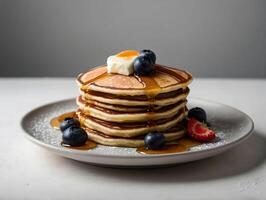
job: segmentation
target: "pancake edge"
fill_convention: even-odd
[[[117,136],[125,138],[129,138],[134,137],[139,135],[143,135],[153,131],[164,131],[168,130],[176,125],[181,121],[184,119],[187,114],[188,113],[184,112],[174,119],[174,120],[166,122],[166,123],[154,126],[137,128],[131,129],[111,129],[107,127],[93,121],[89,119],[82,119],[79,114],[78,117],[81,122],[84,126],[89,128],[103,133],[110,136]]]
[[[127,147],[130,147],[134,148],[144,146],[144,139],[136,139],[118,138],[106,138],[95,133],[90,132],[90,131],[85,129],[86,133],[87,132],[89,139],[99,144],[105,145],[108,146]],[[182,130],[171,133],[165,133],[164,135],[167,142],[173,141],[174,140],[179,139],[185,136],[186,131],[185,130]]]

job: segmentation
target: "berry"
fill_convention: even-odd
[[[148,59],[150,59],[152,64],[155,64],[156,62],[156,56],[154,52],[150,50],[142,50],[140,53],[141,56],[146,56],[150,58]]]
[[[188,131],[188,135],[192,138],[199,141],[203,142],[207,142],[213,140],[216,136],[215,132],[212,130],[211,130],[202,123],[196,119],[195,118],[191,118],[188,121],[188,125],[187,127]]]
[[[146,148],[148,149],[157,150],[163,147],[165,143],[165,136],[163,134],[155,132],[152,132],[146,135],[144,140]]]
[[[73,126],[64,130],[62,137],[63,143],[72,146],[79,146],[83,145],[87,141],[88,137],[87,133],[82,128],[78,127],[73,127]]]
[[[74,126],[79,127],[80,125],[79,121],[77,120],[79,119],[73,118],[66,118],[61,122],[60,127],[60,129],[62,132],[68,128]]]
[[[141,56],[137,57],[134,61],[133,66],[134,66],[134,70],[135,74],[139,76],[144,75],[149,75],[153,73],[154,71],[154,65],[152,64],[150,59],[146,56]]]
[[[195,107],[195,108],[190,109],[188,113],[188,118],[194,118],[201,122],[206,122],[207,120],[207,116],[205,110],[203,110],[203,109],[199,107]]]

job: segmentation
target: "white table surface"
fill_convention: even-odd
[[[0,121],[0,199],[106,199],[125,200],[150,199],[198,199],[266,199],[266,87],[266,80],[246,79],[195,79],[191,86],[191,96],[199,97],[224,103],[235,107],[249,114],[255,122],[255,130],[253,135],[244,143],[233,149],[216,157],[168,168],[154,169],[115,169],[92,166],[57,156],[31,143],[23,136],[20,121],[23,115],[35,107],[54,101],[72,97],[78,95],[78,89],[73,79],[57,78],[23,78],[19,79],[11,78],[0,78],[0,110],[1,114]]]

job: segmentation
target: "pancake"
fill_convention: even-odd
[[[186,88],[188,84],[192,81],[192,77],[189,73],[179,69],[167,67],[160,65],[155,65],[156,74],[149,76],[136,77],[138,76],[128,76],[117,74],[111,74],[107,73],[106,66],[97,67],[85,73],[78,75],[77,82],[81,90],[88,90],[101,92],[109,94],[134,96],[137,95],[156,96],[157,94],[169,92],[182,88]]]
[[[161,109],[166,107],[170,105],[168,105],[162,106],[155,105],[139,106],[129,106],[109,104],[104,103],[96,101],[90,100],[92,99],[87,99],[82,96],[79,96],[76,98],[77,104],[86,104],[80,106],[88,106],[92,105],[98,107],[99,107],[102,109],[106,109],[108,110],[122,112],[127,113],[142,112],[146,112],[150,110],[151,106],[154,111],[161,110]],[[186,101],[186,98],[182,99],[179,101]],[[176,104],[171,104],[171,105],[175,105]],[[176,105],[178,103],[177,101]]]
[[[91,96],[101,96],[110,99],[122,99],[132,101],[148,101],[150,100],[150,96],[142,95],[137,95],[133,96],[127,95],[117,95],[100,92],[87,90],[82,90],[81,92],[89,94]],[[180,89],[165,93],[160,93],[155,96],[154,97],[155,100],[159,100],[169,98],[175,97],[181,94],[181,93],[185,93],[189,92],[189,89],[187,88],[182,88]]]
[[[97,143],[104,145],[110,146],[129,147],[139,147],[144,146],[144,137],[138,138],[131,138],[111,137],[97,131],[87,128],[85,128],[86,133],[87,132],[89,139]],[[185,136],[186,130],[183,128],[177,128],[167,132],[163,132],[166,141],[168,142],[181,138]]]
[[[109,104],[96,101],[89,99],[87,99],[82,96],[78,96],[76,101],[80,101],[78,99],[80,98],[88,104],[91,104],[99,107],[104,108],[111,110],[125,112],[139,112],[143,111],[143,112],[147,110],[148,106],[127,106],[119,105]],[[157,110],[161,108],[163,106],[154,106],[154,109]]]
[[[80,111],[79,112],[78,110],[77,115],[82,125],[91,129],[96,130],[110,136],[116,136],[128,138],[146,134],[150,132],[159,131],[166,131],[171,128],[175,126],[180,122],[183,120],[186,115],[186,111],[181,111],[176,115],[171,118],[167,119],[152,121],[148,121],[140,123],[117,123],[105,121],[94,117],[89,117],[85,115]]]
[[[81,90],[80,92],[82,96],[86,99],[94,101],[101,102],[107,104],[117,105],[132,106],[148,106],[151,104],[159,106],[170,105],[175,103],[187,97],[189,92],[189,89],[184,89],[184,92],[178,94],[178,95],[172,97],[166,98],[162,98],[160,99],[154,98],[152,102],[150,99],[144,100],[137,100],[123,99],[118,96],[117,98],[109,98],[104,95],[95,95],[88,93],[85,92]]]
[[[154,120],[172,117],[172,116],[176,115],[177,112],[182,109],[186,107],[186,101],[181,101],[174,105],[170,105],[162,108],[158,110],[151,112],[147,112],[147,110],[144,112],[124,112],[111,110],[90,104],[85,104],[87,103],[82,100],[82,98],[77,98],[77,103],[79,107],[83,112],[83,113],[106,121],[117,122],[136,122],[141,121]]]

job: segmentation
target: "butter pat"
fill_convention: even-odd
[[[129,76],[130,75],[134,73],[134,70],[133,63],[135,59],[139,54],[139,52],[134,50],[125,50],[127,51],[123,51],[115,55],[109,56],[107,60],[107,72],[109,73],[113,73],[125,75]]]

